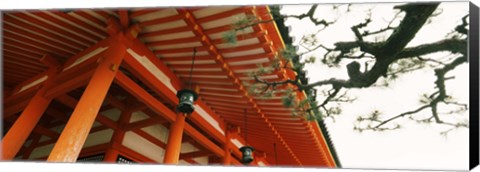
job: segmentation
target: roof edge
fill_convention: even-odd
[[[324,119],[317,119],[316,121],[320,127],[320,129],[325,138],[328,147],[330,151],[335,162],[335,165],[339,168],[341,168],[341,164],[340,162],[332,141],[331,140],[329,133],[323,120]],[[275,20],[275,22],[285,45],[292,45],[293,41],[289,34],[289,27],[286,26],[284,22],[285,22],[284,19],[277,19],[279,20]],[[280,15],[280,6],[278,5],[271,5],[273,6],[269,6],[271,12],[273,16],[277,16]],[[304,84],[308,84],[308,79],[306,79],[306,73],[302,70],[302,72],[298,74],[301,78],[305,78],[305,79],[301,79],[303,85]],[[305,90],[308,97],[312,96],[311,90]],[[311,105],[315,105],[317,104],[316,100],[312,99]],[[292,59],[298,62],[300,57],[296,56],[296,57]],[[318,115],[320,113],[317,108],[314,112],[314,113]]]

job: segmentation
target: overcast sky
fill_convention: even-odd
[[[365,115],[375,109],[382,111],[387,116],[391,116],[415,109],[420,106],[418,101],[422,93],[432,93],[434,89],[434,82],[435,78],[432,70],[423,70],[404,75],[394,82],[387,88],[354,89],[349,93],[358,99],[353,103],[342,104],[343,111],[341,115],[334,120],[326,119],[327,127],[342,165],[346,168],[373,168],[406,169],[468,169],[468,129],[459,129],[452,132],[447,137],[441,136],[440,132],[446,129],[441,126],[428,126],[417,124],[408,120],[398,121],[404,128],[397,131],[375,132],[358,132],[353,130],[354,122],[358,115]],[[335,41],[352,41],[355,37],[349,27],[364,21],[368,10],[372,8],[372,19],[371,28],[382,29],[395,14],[392,7],[399,4],[385,3],[364,3],[350,6],[351,12],[344,14],[346,6],[341,7],[339,11],[333,11],[330,5],[326,4],[319,6],[317,17],[333,20],[337,18],[337,22],[319,33],[318,38],[319,42],[332,48]],[[462,2],[447,2],[439,6],[443,11],[441,15],[433,18],[433,22],[421,29],[409,46],[432,42],[442,39],[459,23],[461,18],[468,12],[468,3]],[[468,103],[468,64],[463,64],[450,74],[456,76],[456,80],[447,82],[448,92],[456,98],[459,102]],[[333,76],[339,78],[348,79],[345,67],[331,69],[318,62],[305,67],[311,82],[327,79]],[[289,19],[285,22],[292,27],[290,35],[295,38],[297,44],[302,36],[316,31],[315,27],[307,20],[302,22],[295,19]],[[310,9],[307,5],[283,6],[282,13],[297,14]],[[468,111],[466,111],[461,120],[468,119]],[[324,52],[320,51],[315,56],[322,57]],[[436,57],[446,56],[444,54],[437,54]],[[324,100],[318,96],[319,102]]]
[[[418,95],[433,90],[433,78],[431,72],[419,72],[399,78],[392,87],[385,89],[351,91],[352,95],[358,96],[358,100],[354,104],[344,105],[343,111],[346,115],[336,118],[336,122],[327,121],[327,125],[342,165],[346,168],[376,168],[453,169],[466,169],[468,165],[468,130],[463,129],[452,132],[447,139],[439,135],[441,129],[416,125],[409,125],[404,129],[395,132],[373,133],[358,133],[353,131],[353,122],[357,114],[364,114],[375,108],[388,109],[393,113],[408,109],[417,107]],[[25,2],[13,1],[1,1],[1,8],[26,9],[47,8],[110,7],[127,7],[201,5],[219,4],[219,1],[198,1],[188,3],[181,1],[155,1],[147,0],[125,1],[100,1],[96,0],[70,1],[49,0],[45,1],[30,1]],[[18,163],[0,163],[1,169],[18,168],[25,168],[38,171],[63,171],[67,168],[71,171],[83,171],[87,170],[104,171],[139,171],[177,170],[184,171],[200,170],[217,171],[244,171],[244,168],[227,168],[188,167],[158,166],[108,165],[86,164]],[[456,3],[451,7],[445,6],[440,7],[445,9],[443,15],[436,18],[446,23],[440,24],[431,23],[429,30],[422,30],[422,32],[443,36],[446,29],[451,29],[466,11],[466,3],[460,4]],[[455,70],[456,82],[447,82],[449,89],[457,99],[464,102],[468,100],[468,67],[464,65]],[[320,66],[307,66],[307,70],[312,82],[323,76],[333,76],[346,77],[346,73],[335,71],[328,71]],[[348,40],[352,38],[351,31],[341,31],[341,27],[337,27],[334,33],[325,29],[322,41]],[[247,0],[243,1],[221,1],[225,5],[252,4],[291,3],[295,3],[299,1],[281,0],[274,1],[268,0]],[[307,26],[293,28],[292,35],[298,37],[307,31],[311,31]],[[352,14],[345,23],[349,28],[356,18],[363,19],[363,15],[356,16]],[[292,171],[288,168],[278,168],[274,170],[270,168],[261,168],[254,171]],[[294,169],[301,171],[331,171],[329,170],[305,169]],[[349,0],[348,2],[371,2],[374,0]],[[302,0],[303,3],[315,3],[319,0]],[[426,39],[439,37],[418,33],[421,35],[425,35]],[[382,16],[392,15],[382,11]],[[334,0],[327,0],[321,2],[337,2]],[[315,73],[321,73],[321,75],[311,75]],[[353,171],[351,170],[334,170],[338,171]],[[392,9],[385,6],[384,10]],[[478,0],[473,0],[478,5]],[[336,24],[341,24],[340,19]],[[327,15],[334,13],[323,13]],[[411,84],[412,80],[416,84]]]

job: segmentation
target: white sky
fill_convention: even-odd
[[[374,108],[395,109],[395,113],[400,111],[394,107],[409,107],[416,108],[415,103],[418,99],[418,95],[423,90],[427,92],[433,88],[431,73],[420,75],[416,72],[413,77],[408,75],[397,80],[395,86],[385,90],[369,91],[360,90],[351,93],[359,97],[355,104],[344,106],[344,114],[337,118],[335,124],[327,120],[327,126],[342,164],[344,168],[399,168],[430,169],[466,169],[468,165],[468,130],[464,129],[452,132],[447,139],[438,135],[441,130],[417,125],[410,125],[406,128],[396,132],[378,133],[365,133],[359,134],[353,131],[353,124],[356,114],[363,114]],[[82,1],[62,0],[47,0],[43,1],[25,0],[24,2],[16,1],[0,1],[0,8],[7,9],[68,8],[95,7],[127,7],[205,5],[217,4],[220,2],[210,0],[190,2],[180,1],[157,1],[145,0],[127,1],[123,0],[111,1],[86,0]],[[99,171],[146,171],[156,171],[160,170],[175,171],[207,170],[212,171],[242,171],[249,170],[244,168],[196,167],[189,166],[177,167],[173,166],[131,165],[64,164],[40,163],[7,163],[1,162],[0,169],[22,168],[39,171],[80,171],[92,170]],[[447,83],[449,88],[459,88],[450,90],[461,100],[468,100],[468,67],[464,65],[456,70],[461,75],[456,75],[456,80],[463,82]],[[282,0],[246,0],[242,1],[222,1],[221,3],[227,5],[250,4],[259,4],[314,3],[320,2],[316,0],[304,0],[300,1]],[[317,73],[323,74],[317,76],[328,76],[339,73],[334,71],[328,73],[323,67],[311,66],[307,68],[312,81],[320,79],[310,74]],[[332,171],[323,169],[255,168],[254,171],[289,171],[293,170],[300,171]],[[323,41],[329,41],[334,42],[338,38],[352,39],[351,31],[338,31],[336,32],[348,34],[331,34],[330,38],[324,37]],[[452,12],[462,16],[465,11],[463,6],[455,9],[445,10],[444,14]],[[437,34],[442,29],[448,29],[452,28],[445,25],[431,25]],[[378,0],[349,0],[340,2],[378,2]],[[335,171],[378,171],[376,170],[355,170],[344,169]],[[339,2],[334,0],[326,0],[321,2]],[[457,24],[449,20],[445,24]],[[390,101],[384,101],[395,98],[395,104]],[[450,17],[456,21],[461,17]],[[339,76],[346,77],[345,73],[340,73]],[[472,0],[478,5],[478,0]],[[412,89],[418,91],[413,94]],[[413,95],[402,94],[407,92]],[[352,23],[347,23],[349,28]],[[306,28],[302,31],[310,31]],[[408,84],[414,81],[414,85]],[[405,0],[409,1],[419,1],[417,0]],[[400,88],[407,90],[403,92]]]
[[[433,93],[434,79],[433,71],[420,71],[408,74],[391,83],[390,88],[372,88],[351,90],[350,94],[358,98],[355,102],[342,104],[343,111],[341,115],[335,118],[335,123],[330,118],[326,121],[329,132],[341,163],[344,168],[377,168],[400,169],[449,169],[464,170],[468,168],[468,129],[459,129],[450,133],[447,138],[438,134],[446,128],[437,126],[430,127],[406,120],[402,120],[402,129],[397,131],[375,132],[358,132],[353,130],[354,123],[358,115],[365,115],[375,109],[379,110],[391,116],[415,109],[419,107],[418,101],[421,93]],[[332,11],[330,5],[324,4],[317,9],[319,18],[333,19],[338,18],[337,22],[319,33],[317,37],[320,43],[331,48],[336,41],[351,41],[355,38],[350,27],[364,21],[367,9],[372,9],[372,22],[369,26],[378,29],[383,28],[394,15],[393,6],[399,4],[381,3],[369,4],[369,3],[352,5],[350,13],[343,15],[341,13]],[[434,18],[432,23],[423,27],[409,46],[437,41],[441,39],[457,25],[460,20],[468,11],[468,3],[462,2],[450,2],[441,4],[439,8],[443,8],[443,13],[439,16]],[[463,64],[450,74],[456,76],[455,80],[447,83],[447,91],[461,102],[468,103],[468,64]],[[334,77],[347,79],[348,77],[344,66],[333,70],[318,62],[323,56],[323,52],[318,52],[317,57],[317,63],[308,65],[305,69],[311,82],[327,79]],[[300,21],[296,19],[289,19],[285,22],[291,26],[290,36],[295,37],[294,43],[298,43],[302,35],[317,32],[309,20]],[[298,14],[309,9],[307,5],[287,6],[282,7],[282,13],[292,14]],[[468,119],[468,111],[462,114]],[[324,100],[318,96],[319,102]]]

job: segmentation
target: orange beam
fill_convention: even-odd
[[[114,81],[128,92],[143,102],[155,112],[158,114],[160,114],[164,117],[169,121],[175,121],[175,113],[174,113],[167,107],[162,103],[160,102],[141,87],[121,72],[118,72]]]
[[[110,128],[114,129],[118,129],[119,127],[119,125],[114,121],[104,116],[100,113],[97,114],[95,120]],[[62,95],[56,98],[54,98],[63,104],[71,108],[75,109],[78,103],[78,101],[72,97],[69,96],[65,94],[66,95]]]
[[[152,20],[146,21],[145,21],[141,23],[140,24],[141,27],[152,26],[152,25],[161,24],[167,22],[171,22],[173,21],[182,19],[182,16],[178,15],[174,15],[172,16],[166,17]]]
[[[46,72],[41,72],[43,73],[38,74],[23,82],[22,82],[16,86],[15,87],[12,91],[12,96],[11,96],[4,100],[6,106],[8,106],[17,103],[14,101],[21,101],[27,97],[30,97],[30,95],[33,91],[37,90],[40,86],[38,86],[46,81],[44,81],[39,83],[27,89],[20,92],[19,92],[22,88],[23,87],[28,85],[37,80],[42,78],[42,77],[46,76]]]
[[[94,70],[90,70],[90,71],[82,73],[68,80],[69,81],[62,82],[54,86],[46,92],[45,97],[49,97],[51,98],[56,97],[69,92],[87,84],[90,78],[93,74]]]
[[[199,23],[204,23],[220,19],[227,17],[230,17],[237,14],[241,13],[245,13],[245,12],[253,9],[253,6],[243,6],[245,7],[241,7],[237,8],[227,11],[219,13],[205,17],[201,18],[196,21]]]
[[[135,83],[135,82],[130,79],[124,74],[122,72],[118,72],[116,78],[115,82],[124,88],[128,92],[133,95],[141,101],[145,103],[148,107],[158,114],[162,115],[166,120],[174,122],[176,114],[174,113],[162,103],[152,96],[146,91]],[[193,127],[187,123],[185,126],[185,132],[193,138],[199,143],[203,146],[211,151],[218,156],[223,157],[223,150],[214,143],[208,138],[203,135]]]
[[[83,27],[91,32],[94,32],[90,34],[92,34],[99,38],[103,39],[106,35],[105,31],[102,30],[97,27],[93,26],[90,24],[81,20],[82,19],[75,18],[73,15],[65,13],[59,10],[50,10],[51,13],[67,20],[70,22],[74,23]],[[97,26],[102,26],[102,28],[106,26],[103,26],[106,24],[99,22],[98,23],[98,19],[89,17],[85,15],[81,15],[82,11],[76,10],[74,11],[76,12],[72,12],[72,14],[74,13],[85,18],[88,18],[89,22],[92,22],[97,24]]]
[[[110,145],[107,143],[103,143],[105,144],[101,144],[88,147],[82,149],[79,155],[79,157],[82,157],[89,156],[104,152],[106,148]]]
[[[103,162],[111,163],[115,163],[117,159],[117,158],[120,153],[118,150],[111,148],[107,148],[104,155]]]
[[[266,31],[258,31],[260,32],[256,32],[241,34],[237,35],[236,38],[237,42],[240,41],[249,39],[256,38],[264,37],[267,33]],[[230,42],[226,42],[225,39],[221,38],[219,38],[211,40],[212,43],[215,44],[229,43]]]
[[[232,47],[232,48],[219,49],[218,51],[222,54],[227,53],[231,53],[245,51],[257,49],[261,48],[264,49],[265,53],[272,53],[267,49],[269,48],[271,44],[269,43],[258,43],[256,44],[248,45]]]
[[[180,159],[194,158],[199,157],[212,155],[213,154],[209,151],[205,150],[202,150],[193,152],[185,153],[180,154]]]
[[[65,30],[69,30],[74,32],[77,33],[78,33],[83,36],[77,36],[80,38],[84,39],[84,40],[93,42],[98,39],[103,39],[97,34],[93,34],[91,33],[76,27],[67,23],[48,14],[47,15],[45,11],[40,11],[36,12],[31,12],[31,14],[35,15],[44,19],[52,22],[58,25],[53,27],[59,28],[55,30],[61,30],[69,33],[71,33]],[[71,22],[73,21],[68,20]],[[90,31],[94,32],[91,30],[90,30]]]
[[[126,111],[126,106],[123,102],[119,100],[115,97],[112,95],[108,94],[106,97],[107,102],[108,102],[113,106],[121,110],[122,111]]]
[[[191,158],[184,158],[183,160],[189,163],[194,165],[198,164],[200,164]]]
[[[321,151],[327,161],[327,166],[331,167],[335,167],[336,166],[334,162],[333,157],[326,143],[325,138],[321,132],[317,122],[308,122],[308,128],[312,132],[314,136],[313,137],[317,146]],[[272,38],[271,39],[275,46],[272,46],[274,50],[275,51],[276,51],[285,47],[282,40],[281,36],[279,34],[275,34],[273,35],[268,35]],[[276,31],[276,27],[274,23],[266,23],[258,26],[264,30],[272,31]],[[289,78],[291,79],[295,77],[295,73],[291,71],[284,70],[283,69],[284,74],[284,78]],[[262,14],[263,13],[269,13],[269,11],[268,7],[261,7],[256,9],[258,13]],[[266,20],[271,19],[271,16],[267,15],[260,15]],[[299,98],[305,98],[305,95],[303,91]]]
[[[4,41],[3,44],[13,46],[24,49],[29,50],[29,52],[41,54],[44,52],[52,52],[52,54],[62,57],[69,57],[75,53],[71,52],[68,52],[64,50],[54,47],[44,44],[46,43],[38,42],[36,41],[23,35],[21,36],[13,35],[15,36],[9,37],[4,37]],[[27,43],[29,44],[24,44]]]
[[[86,12],[84,11],[86,10],[75,10],[73,13],[78,15],[86,19],[91,22],[95,23],[96,24],[102,28],[106,27],[106,23],[105,23],[97,18],[91,15]]]
[[[34,145],[35,146],[31,149],[34,149],[38,147],[44,146],[52,144],[56,142],[56,139],[51,139],[41,142],[38,143]],[[99,127],[95,127],[91,129],[89,134],[90,134],[100,131],[107,129],[107,127],[103,126],[97,126]],[[84,156],[83,154],[82,156]],[[83,152],[83,149],[82,150]]]
[[[37,135],[33,136],[31,144],[26,148],[23,154],[23,159],[28,159],[30,156],[32,152],[35,147],[35,145],[39,143],[41,136],[42,135]]]
[[[140,129],[135,129],[132,131],[146,139],[152,143],[164,149],[166,148],[167,144],[153,136],[144,131]]]
[[[122,156],[124,156],[135,161],[135,162],[146,163],[159,163],[141,154],[134,151],[129,148],[124,146],[119,143],[114,143],[110,145],[112,148],[118,150]]]
[[[47,73],[48,78],[43,88],[41,89],[35,94],[26,107],[2,140],[1,141],[0,145],[2,145],[2,160],[9,160],[13,159],[20,149],[36,125],[46,109],[50,103],[52,99],[47,99],[43,97],[47,89],[50,85],[54,76],[57,71],[54,69],[50,69]]]
[[[44,135],[53,139],[54,139],[58,138],[60,134],[54,131],[51,131],[51,130],[40,125],[37,125],[34,129],[35,132],[39,134]]]
[[[136,11],[132,12],[131,17],[134,18],[144,15],[151,13],[156,12],[159,10],[155,8],[151,9],[153,8],[148,8],[150,9],[143,9]]]
[[[264,120],[270,127],[272,131],[277,137],[285,145],[287,150],[296,161],[298,164],[303,165],[298,158],[291,149],[280,134],[276,129],[270,122],[268,118],[266,117],[264,112],[259,108],[257,104],[249,94],[245,87],[241,83],[237,76],[233,72],[225,61],[225,58],[220,54],[218,49],[214,46],[205,34],[202,28],[198,26],[194,18],[192,13],[186,9],[178,9],[179,14],[185,16],[185,22],[193,29],[195,34],[198,36],[207,37],[202,40],[203,45],[209,48],[209,53],[215,55],[217,63],[223,64],[223,70],[229,73],[229,78],[231,78],[238,87],[238,89],[244,92],[245,97],[247,97],[249,101],[261,116]],[[271,32],[274,33],[276,32]]]
[[[5,109],[3,113],[3,119],[7,119],[20,112],[29,104],[30,100],[31,99],[27,99],[23,101],[10,107],[6,108]]]
[[[231,151],[232,153],[231,146],[232,148],[231,141],[231,135],[232,135],[231,131],[228,131],[229,127],[227,127],[227,130],[225,132],[225,142],[223,146],[224,153],[224,157],[222,159],[222,164],[225,165],[230,165],[232,157],[231,156]]]
[[[127,28],[129,25],[129,11],[125,9],[119,9],[118,12],[118,14],[121,26],[124,28]]]
[[[106,150],[103,162],[106,162],[115,163],[120,153],[118,150],[111,147],[110,147]],[[110,143],[119,143],[121,144],[123,140],[125,135],[125,131],[119,127],[115,129],[111,139]],[[132,111],[130,110],[123,109],[119,119],[117,123],[117,125],[122,126],[128,123],[132,115]],[[118,101],[116,98],[110,95],[106,95],[109,100],[113,100]],[[122,107],[127,108],[120,101],[118,102],[122,104]],[[128,98],[126,102],[129,102]]]
[[[159,41],[150,42],[146,45],[149,47],[160,46],[164,45],[177,44],[185,43],[194,42],[200,41],[199,38],[195,37],[191,37],[187,38],[180,38],[171,40],[167,40]]]
[[[54,31],[52,30],[47,29],[44,27],[37,25],[35,26],[34,24],[27,21],[21,21],[15,17],[14,16],[13,18],[11,14],[7,14],[3,16],[5,22],[4,27],[8,25],[14,26],[20,30],[20,29],[30,33],[37,33],[40,35],[44,35],[48,36],[53,39],[53,41],[61,44],[64,46],[68,45],[73,47],[67,47],[79,50],[80,50],[86,47],[84,46],[86,45],[80,44],[70,39],[63,37],[55,35]]]
[[[10,15],[13,16],[24,19],[24,20],[28,21],[28,22],[44,28],[49,28],[50,30],[53,26],[42,21],[38,19],[32,17],[26,14],[22,13],[15,13]],[[55,31],[72,39],[74,39],[82,43],[81,44],[81,45],[86,46],[94,42],[83,38],[79,36],[63,30],[61,29],[55,29]],[[54,27],[57,28],[59,27]],[[31,28],[30,26],[29,28]]]
[[[19,93],[17,93],[13,92],[13,95],[10,96],[5,99],[4,98],[3,107],[6,109],[13,106],[17,106],[17,105],[30,99],[40,87],[40,85],[37,85],[30,88]],[[5,111],[4,113],[4,118],[5,118],[9,115],[5,115]]]
[[[157,124],[160,124],[165,125],[163,124],[168,124],[168,122],[169,121],[165,120],[159,116],[155,116],[147,119],[142,120],[127,124],[127,125],[123,127],[125,131],[133,130],[136,129],[140,129],[149,126]]]
[[[40,62],[44,64],[46,66],[50,68],[54,68],[60,66],[61,64],[55,59],[49,55],[44,55],[40,60]]]
[[[123,41],[121,36],[112,37],[110,46],[105,54],[105,58],[102,60],[97,68],[71,116],[58,140],[48,158],[48,161],[53,162],[75,162],[79,154],[98,113],[99,110],[116,74],[126,52],[126,46]]]
[[[185,32],[191,31],[189,27],[178,27],[180,28],[165,29],[165,30],[150,32],[144,33],[140,35],[140,38],[144,39],[148,38],[153,37],[164,35],[176,33]]]
[[[75,52],[77,48],[74,48],[66,46],[60,41],[56,40],[50,40],[51,38],[46,37],[44,32],[40,31],[35,33],[39,33],[39,35],[33,33],[32,31],[28,30],[30,28],[24,28],[16,24],[14,24],[7,20],[3,26],[5,31],[6,30],[14,31],[17,33],[29,37],[27,38],[32,38],[38,40],[40,40],[46,44],[53,45],[57,47],[60,47],[68,52]]]
[[[144,83],[152,89],[166,100],[173,104],[178,104],[178,99],[174,93],[169,91],[165,84],[159,80],[149,71],[144,67],[136,60],[131,56],[127,56],[125,59],[126,65],[127,63],[129,69],[135,69],[130,71],[136,76]],[[156,58],[152,58],[155,56],[151,52],[147,52],[143,49],[144,45],[140,42],[135,42],[133,50],[139,51],[145,53],[144,55],[151,61],[163,72],[170,77],[171,81],[173,85],[179,85],[174,83],[179,83],[177,77],[173,76],[166,66],[161,64],[163,63]],[[192,121],[209,134],[213,136],[218,141],[223,144],[224,140],[224,136],[211,125],[196,112],[194,112],[191,116]],[[203,110],[210,114],[214,114],[201,100],[197,100],[197,104],[201,106]],[[223,122],[217,116],[212,116],[219,124],[222,129],[224,126]],[[176,87],[177,90],[179,86]]]

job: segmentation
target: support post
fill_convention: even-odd
[[[178,164],[180,154],[182,139],[185,122],[186,115],[184,114],[177,114],[176,121],[171,125],[169,133],[164,160],[165,165],[166,164]]]
[[[109,147],[105,153],[103,160],[103,162],[114,163],[115,163],[119,154],[119,151],[115,149],[110,147],[110,149]]]
[[[105,153],[105,158],[104,156],[103,162],[114,163],[116,163],[117,158],[119,154],[119,151],[115,148],[113,148],[113,145],[117,143],[121,145],[122,142],[125,135],[125,131],[121,128],[115,130],[111,139],[111,145],[107,150]],[[120,127],[121,126],[125,126],[129,121],[131,117],[132,113],[132,111],[128,109],[124,111],[123,110],[118,123]]]
[[[125,54],[127,46],[124,44],[123,35],[116,35],[116,36],[110,38],[112,39],[108,49],[105,53],[88,84],[65,127],[58,140],[51,152],[47,160],[50,162],[75,162],[79,154],[98,113],[108,91],[117,72]]]
[[[30,134],[33,130],[49,105],[52,99],[50,98],[45,98],[44,96],[46,92],[52,84],[54,76],[57,72],[57,68],[52,68],[47,72],[48,79],[42,87],[33,97],[13,125],[6,134],[0,143],[2,149],[1,150],[2,160],[12,160],[21,148],[27,139]]]
[[[227,125],[227,130],[225,132],[225,142],[223,146],[224,152],[224,156],[222,160],[222,164],[225,165],[230,165],[231,163],[231,140],[230,142],[232,133],[229,131],[229,127]]]

